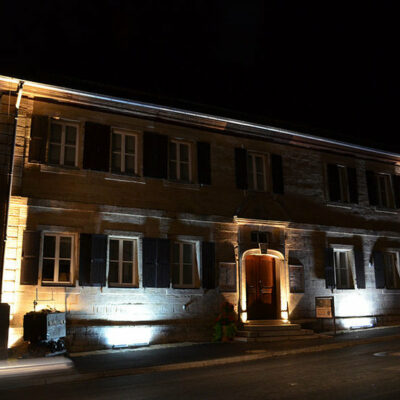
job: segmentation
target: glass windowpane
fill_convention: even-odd
[[[61,282],[69,282],[70,280],[70,260],[60,260],[59,263],[59,274],[58,281]]]
[[[62,126],[58,124],[51,124],[50,142],[55,143],[60,143],[61,145],[62,130]]]
[[[133,259],[133,242],[131,241],[123,241],[123,261],[132,261]]]
[[[192,274],[193,268],[191,264],[184,264],[183,267],[183,281],[182,283],[186,285],[191,285],[192,283]]]
[[[61,236],[60,239],[60,244],[59,257],[62,258],[71,258],[71,237],[65,237]]]
[[[180,144],[180,161],[187,162],[189,161],[189,146],[184,144]]]
[[[135,136],[127,135],[125,137],[125,152],[127,153],[134,154],[135,152]]]
[[[68,126],[67,124],[66,129],[65,143],[71,145],[76,145],[76,140],[77,128],[73,126]]]
[[[55,256],[55,247],[56,237],[54,236],[44,236],[43,253],[43,257],[47,257],[54,258]]]
[[[125,155],[125,172],[129,172],[133,173],[135,168],[134,167],[134,156]]]
[[[185,163],[181,163],[180,168],[180,179],[183,181],[189,181],[189,165]]]
[[[121,135],[119,134],[113,133],[112,136],[112,150],[115,151],[121,151]]]
[[[118,262],[110,262],[109,265],[109,282],[112,283],[118,283]]]
[[[43,265],[42,272],[42,280],[45,281],[54,281],[54,265],[55,261],[50,259],[43,259],[43,262],[42,267]]]
[[[56,144],[50,144],[49,149],[49,163],[58,164],[60,163],[60,152],[61,146]]]
[[[119,241],[117,240],[110,240],[110,256],[109,254],[110,260],[117,261],[119,260]]]
[[[183,263],[187,264],[188,263],[192,264],[192,245],[190,244],[183,244]]]
[[[70,146],[66,146],[65,149],[64,161],[64,165],[73,166],[75,165],[75,147]]]
[[[119,153],[113,153],[112,156],[112,170],[114,171],[121,172],[121,154]]]
[[[172,179],[177,179],[176,166],[176,162],[174,161],[170,161],[169,164],[169,178]]]
[[[132,269],[133,264],[130,261],[129,263],[125,262],[123,264],[122,279],[122,283],[132,283],[133,272]]]

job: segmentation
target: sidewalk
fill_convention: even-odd
[[[400,339],[400,326],[390,326],[340,333],[335,337],[326,335],[322,338],[305,340],[294,340],[281,342],[229,343],[185,343],[165,345],[157,345],[134,349],[106,350],[83,353],[73,353],[66,357],[56,357],[0,361],[0,390],[16,384],[25,386],[65,382],[81,381],[105,377],[142,374],[146,373],[221,365],[239,362],[243,362],[281,356],[330,350],[376,342]],[[23,369],[27,370],[30,374],[22,376]]]

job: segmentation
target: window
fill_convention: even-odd
[[[267,184],[266,181],[266,158],[263,154],[248,153],[247,158],[248,184],[250,190],[262,191],[266,191]]]
[[[76,124],[59,121],[51,121],[48,155],[48,162],[51,164],[55,164],[63,166],[77,166],[78,162],[78,154],[77,150],[78,144],[78,127]]]
[[[173,287],[190,288],[199,286],[199,280],[197,268],[196,251],[195,243],[185,242],[175,242],[172,246],[172,281]]]
[[[118,130],[112,130],[111,168],[112,172],[120,173],[135,174],[137,173],[137,135]]]
[[[398,252],[384,252],[383,255],[384,264],[385,284],[386,288],[391,289],[400,289],[400,280],[398,270]]]
[[[45,233],[43,237],[42,256],[42,283],[72,283],[72,275],[74,260],[73,256],[74,254],[74,235],[51,233]]]
[[[394,202],[392,190],[391,179],[390,175],[386,174],[378,174],[377,176],[378,192],[378,204],[380,207],[389,208],[394,208]]]
[[[340,200],[338,201],[345,202],[349,202],[349,188],[347,172],[347,168],[341,165],[337,165],[338,170],[340,194]]]
[[[108,281],[110,286],[138,286],[137,267],[137,239],[113,238],[109,238],[109,266]]]
[[[330,201],[344,203],[358,203],[358,192],[357,173],[356,168],[352,167],[335,164],[327,164],[328,191],[329,199]]]
[[[189,182],[192,180],[191,161],[191,148],[190,144],[176,141],[171,141],[169,144],[169,179],[173,180]]]
[[[336,288],[341,289],[354,289],[354,284],[352,274],[353,254],[352,250],[338,249],[334,249],[334,264],[335,274]]]

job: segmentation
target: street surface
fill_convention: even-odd
[[[353,400],[366,399],[400,399],[400,343],[396,340],[322,352],[280,357],[251,362],[185,370],[106,378],[85,381],[18,388],[18,383],[12,388],[2,389],[0,379],[0,399],[77,399],[161,399],[165,400],[188,399],[301,399],[349,399]]]

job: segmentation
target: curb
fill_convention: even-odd
[[[103,378],[107,378],[123,376],[148,374],[149,373],[173,371],[231,364],[243,362],[255,361],[268,358],[284,356],[319,352],[338,349],[379,342],[385,342],[400,339],[400,334],[386,336],[366,339],[357,339],[353,340],[313,346],[295,349],[272,351],[265,351],[261,350],[255,354],[228,357],[206,360],[188,362],[169,364],[147,367],[112,370],[89,373],[56,376],[29,380],[24,386],[33,386],[49,384],[73,382],[79,382]]]

